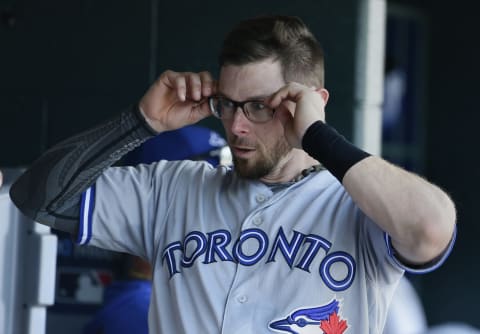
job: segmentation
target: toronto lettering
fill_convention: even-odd
[[[247,229],[242,231],[237,239],[233,240],[230,232],[222,229],[207,233],[196,231],[191,232],[185,236],[183,240],[174,242],[164,248],[162,258],[163,264],[168,270],[171,279],[175,274],[181,274],[184,268],[188,268],[200,261],[204,265],[220,262],[230,261],[243,266],[252,266],[261,262],[287,265],[292,269],[298,269],[310,274],[312,270],[312,264],[315,259],[321,259],[319,268],[315,268],[323,281],[329,288],[335,291],[342,291],[347,289],[352,283],[355,277],[356,263],[350,254],[340,251],[330,252],[331,243],[320,236],[312,234],[307,235],[297,231],[293,231],[293,235],[287,238],[281,226],[274,239],[270,240],[268,236],[263,230],[256,228]],[[334,266],[343,266],[341,277],[332,274]]]

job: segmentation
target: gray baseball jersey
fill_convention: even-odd
[[[355,204],[338,181],[327,171],[314,172],[300,181],[274,190],[263,183],[241,179],[231,170],[224,167],[214,168],[203,162],[160,162],[149,165],[110,168],[83,194],[78,242],[113,250],[132,253],[148,259],[154,268],[152,297],[149,314],[149,325],[151,333],[242,333],[381,333],[389,303],[395,288],[405,269],[393,256],[388,237]],[[449,251],[433,265],[418,272],[432,270],[448,255]]]

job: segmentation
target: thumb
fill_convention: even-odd
[[[208,99],[204,99],[199,103],[194,106],[193,106],[192,110],[194,122],[197,122],[207,117],[212,115],[211,112],[208,101]]]
[[[296,136],[294,130],[294,118],[290,111],[287,109],[281,108],[276,111],[275,116],[280,121],[284,129],[284,134],[287,140],[291,146],[297,148],[301,148],[301,142]]]

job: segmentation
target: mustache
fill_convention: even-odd
[[[230,146],[242,146],[256,148],[256,143],[253,142],[245,138],[242,138],[237,136],[233,136],[230,140]]]

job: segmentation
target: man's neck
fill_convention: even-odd
[[[308,155],[305,151],[298,149],[292,149],[287,155],[280,160],[275,168],[267,175],[261,178],[260,181],[270,184],[290,182],[298,177],[298,176],[303,170],[319,164],[319,162]]]

